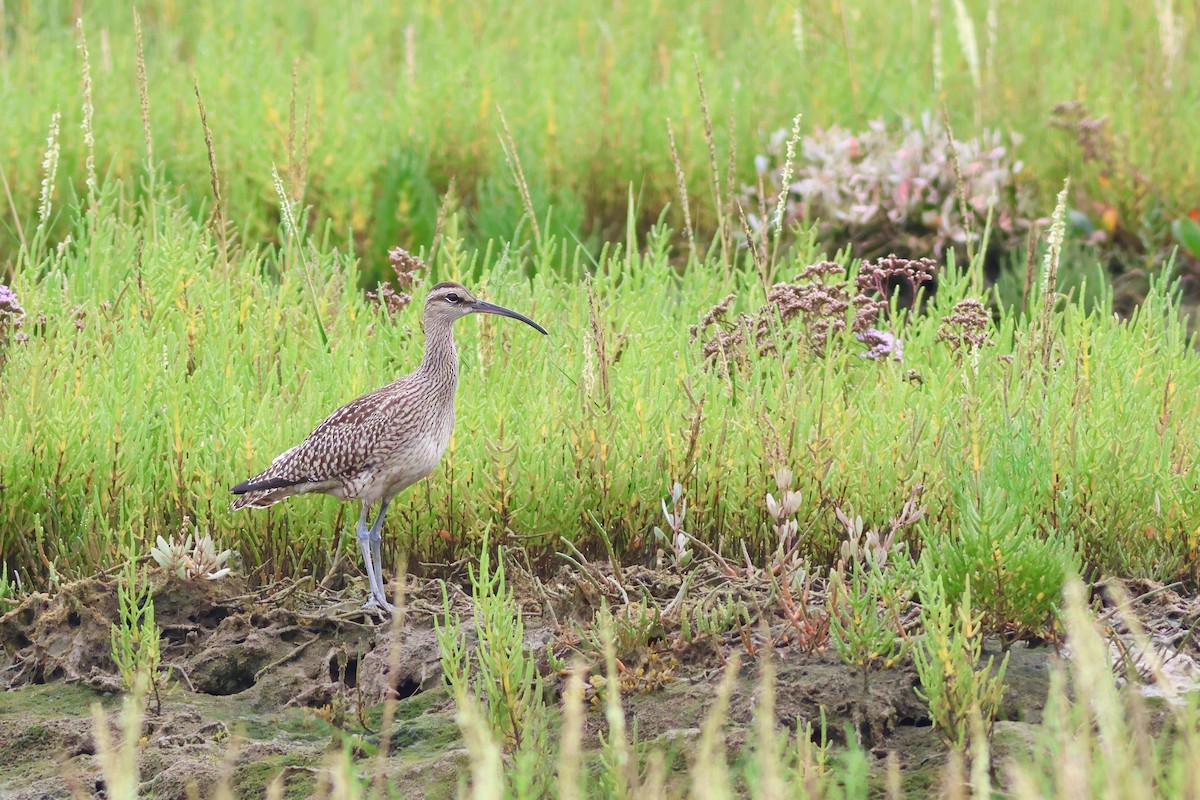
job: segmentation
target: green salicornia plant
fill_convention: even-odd
[[[948,603],[963,603],[968,596],[967,585],[971,585],[970,597],[985,632],[999,636],[1006,642],[1030,636],[1047,636],[1056,625],[1057,610],[1066,576],[1079,566],[1073,547],[1054,531],[1039,532],[1035,523],[1024,514],[1021,506],[1005,499],[1006,492],[999,488],[988,488],[980,498],[961,498],[957,505],[961,516],[957,532],[928,537],[921,559],[925,573],[939,574]]]
[[[154,603],[150,578],[139,566],[134,547],[131,541],[117,583],[119,621],[111,628],[111,653],[126,691],[142,694],[153,691],[157,705],[162,706],[159,694],[160,670],[159,630],[155,621]]]
[[[17,603],[24,590],[20,576],[15,570],[10,573],[7,562],[0,562],[0,614],[9,606]]]
[[[911,642],[903,628],[902,614],[911,596],[913,588],[906,571],[877,564],[869,554],[866,558],[853,560],[848,564],[843,560],[831,571],[829,585],[830,635],[835,650],[844,663],[860,670],[864,692],[869,689],[870,670],[894,667],[909,650]]]
[[[920,592],[924,633],[920,644],[911,650],[921,684],[918,693],[928,704],[935,729],[949,747],[966,748],[972,729],[971,714],[978,714],[983,733],[989,737],[1004,691],[1004,678],[1009,658],[1008,652],[994,670],[994,657],[989,656],[986,662],[981,660],[983,641],[982,614],[973,611],[969,578],[961,599],[951,603],[943,589],[941,579],[927,573],[922,578]]]
[[[835,505],[835,512],[848,537],[841,544],[841,557],[831,574],[829,587],[830,633],[835,650],[844,663],[860,668],[866,691],[870,669],[894,667],[907,653],[911,645],[902,618],[916,587],[916,565],[898,536],[904,529],[920,520],[924,512],[919,486],[914,488],[900,510],[889,520],[885,532],[874,528],[866,529],[862,517],[845,512]]]
[[[448,591],[443,587],[444,615],[437,628],[445,686],[454,697],[469,694],[478,699],[494,735],[510,753],[520,753],[536,758],[544,744],[546,711],[542,683],[533,655],[526,650],[524,625],[520,608],[506,582],[502,550],[497,548],[493,559],[485,538],[478,565],[469,567],[472,587],[473,626],[478,640],[472,648],[463,620],[451,611]]]

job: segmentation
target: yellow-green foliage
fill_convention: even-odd
[[[834,649],[845,664],[855,667],[860,671],[865,691],[869,685],[869,673],[872,668],[893,668],[910,649],[910,642],[904,633],[901,615],[913,592],[911,561],[899,553],[888,566],[876,563],[872,558],[854,559],[848,566],[842,560],[829,576],[830,636]]]
[[[1045,374],[1029,348],[1026,318],[1006,311],[977,359],[962,359],[936,338],[941,319],[968,290],[969,281],[947,269],[924,315],[896,321],[905,361],[865,359],[851,333],[836,334],[823,356],[796,346],[751,361],[730,378],[705,366],[687,328],[729,291],[741,294],[733,310],[756,311],[763,297],[750,273],[698,268],[677,275],[659,236],[643,255],[605,254],[587,292],[571,278],[587,260],[552,241],[537,253],[485,253],[436,259],[430,278],[464,277],[484,296],[527,313],[550,329],[546,338],[499,318],[466,318],[457,327],[462,364],[456,433],[442,466],[424,483],[401,495],[390,516],[385,546],[439,558],[498,523],[525,537],[526,547],[595,539],[598,522],[621,553],[661,521],[661,487],[678,479],[689,502],[688,532],[706,542],[746,540],[752,552],[776,546],[761,500],[777,467],[788,465],[805,500],[796,515],[803,557],[833,560],[842,533],[831,506],[848,501],[869,526],[883,524],[921,482],[927,542],[966,526],[959,498],[987,497],[1019,511],[1028,537],[1069,541],[1089,563],[1165,580],[1184,575],[1193,563],[1197,511],[1195,442],[1200,440],[1200,367],[1160,286],[1130,323],[1114,319],[1103,296],[1091,311],[1069,302],[1054,312],[1054,362]],[[412,369],[421,356],[420,298],[393,320],[357,291],[354,260],[320,240],[307,268],[295,248],[234,250],[225,264],[216,255],[213,236],[166,198],[158,198],[153,225],[109,183],[98,214],[79,221],[72,243],[19,270],[13,285],[27,313],[28,342],[8,345],[0,390],[1,548],[9,565],[36,586],[51,560],[67,575],[114,563],[116,531],[130,530],[147,546],[186,516],[274,576],[324,567],[347,526],[342,505],[326,497],[298,497],[268,512],[230,512],[228,487],[261,469],[339,405]],[[816,256],[802,253],[778,266],[778,277],[789,278]],[[330,338],[322,345],[317,317]]]
[[[118,600],[119,622],[111,627],[111,655],[126,690],[144,693],[152,688],[157,698],[160,662],[160,631],[156,623],[152,590],[149,577],[139,567],[135,548],[131,547],[126,553],[118,585]]]
[[[938,578],[926,573],[923,577],[921,588],[923,637],[912,653],[921,683],[918,693],[928,703],[933,724],[947,745],[960,748],[966,747],[972,713],[977,715],[985,733],[989,735],[1004,692],[1004,676],[1008,663],[1007,652],[997,669],[993,670],[994,656],[982,663],[983,637],[980,615],[973,610],[970,579],[958,604],[947,597]]]
[[[491,553],[485,540],[477,569],[470,565],[474,619],[464,621],[451,612],[447,590],[443,583],[445,615],[436,626],[442,654],[443,681],[452,696],[470,695],[479,699],[493,734],[500,738],[507,752],[536,750],[543,744],[539,738],[544,735],[545,711],[541,682],[534,656],[526,651],[523,616],[506,581],[502,550]],[[475,632],[474,644],[470,644],[469,631]]]

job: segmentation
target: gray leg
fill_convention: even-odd
[[[375,570],[377,595],[376,600],[386,609],[390,611],[394,608],[389,601],[382,576],[381,538],[381,529],[391,500],[383,500],[375,520],[368,533],[369,537],[370,549]]]
[[[370,546],[370,533],[367,522],[369,506],[364,502],[362,506],[362,511],[357,528],[357,535],[362,555],[369,586],[369,599],[363,608],[369,608],[377,605],[377,598],[382,592],[377,590],[378,577]]]

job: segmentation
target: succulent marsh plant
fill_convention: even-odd
[[[905,545],[896,541],[898,534],[920,521],[924,516],[925,506],[920,503],[920,497],[924,487],[918,483],[912,491],[899,512],[894,515],[883,528],[872,527],[866,530],[862,516],[854,516],[835,505],[835,515],[847,534],[847,538],[842,542],[840,550],[842,560],[848,562],[869,560],[881,567],[886,567],[890,553],[905,551]]]
[[[776,487],[780,495],[778,501],[771,492],[767,492],[765,499],[768,512],[771,518],[776,541],[776,556],[777,564],[781,565],[792,557],[799,529],[795,516],[802,503],[802,493],[791,489],[793,481],[793,472],[789,469],[782,467],[775,471],[774,476]]]
[[[777,130],[755,162],[767,195],[759,199],[759,187],[744,187],[742,202],[745,208],[784,207],[778,224],[784,230],[804,221],[819,220],[818,235],[824,241],[853,242],[856,253],[870,256],[902,243],[907,250],[943,257],[948,249],[979,240],[990,213],[992,220],[992,242],[1007,252],[1021,245],[1034,217],[1032,196],[1019,179],[1025,165],[1011,153],[1021,138],[985,129],[981,137],[950,143],[933,114],[925,113],[918,120],[904,119],[895,127],[880,119],[869,122],[866,131],[851,131],[836,125],[802,136],[790,175],[784,170],[789,130]],[[752,216],[750,224],[758,229],[775,221]],[[958,159],[964,203],[960,198],[954,160]]]
[[[175,573],[178,577],[190,580],[202,577],[208,580],[217,580],[230,574],[232,569],[225,565],[231,556],[231,550],[218,551],[214,542],[208,534],[196,536],[190,533],[182,534],[187,530],[189,521],[185,518],[181,531],[182,540],[173,536],[168,540],[158,535],[156,545],[151,551],[151,557],[161,567]]]
[[[977,731],[989,739],[1005,692],[1004,678],[1011,654],[1006,651],[998,667],[994,667],[995,656],[989,655],[984,662],[982,614],[975,611],[971,601],[971,587],[968,579],[961,601],[955,605],[949,601],[939,579],[926,571],[920,584],[921,620],[924,634],[919,645],[911,650],[921,685],[916,692],[928,705],[935,730],[948,747],[964,748],[972,734],[971,714],[978,714]]]
[[[682,529],[687,510],[687,500],[683,493],[683,486],[678,482],[674,482],[670,493],[671,507],[667,506],[667,499],[662,499],[662,508],[667,527],[667,532],[656,526],[652,529],[656,539],[662,547],[672,553],[674,564],[680,569],[686,569],[693,561],[693,554],[690,548],[690,535]]]

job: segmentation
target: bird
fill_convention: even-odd
[[[322,421],[303,441],[277,456],[264,471],[232,487],[232,509],[266,508],[295,495],[319,493],[362,504],[356,532],[371,593],[363,608],[392,611],[381,577],[381,530],[390,503],[398,493],[429,475],[439,462],[450,441],[454,424],[458,366],[453,330],[455,320],[474,313],[501,315],[522,321],[546,336],[547,330],[521,313],[480,300],[460,283],[442,282],[430,288],[423,309],[424,353],[416,370],[339,408]],[[368,524],[369,510],[377,503],[379,507],[373,523]]]

